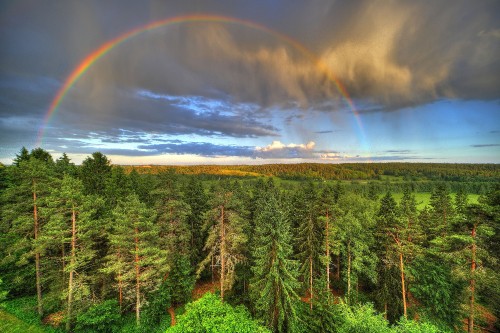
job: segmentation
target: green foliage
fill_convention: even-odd
[[[113,211],[114,224],[109,236],[111,247],[102,272],[110,275],[115,279],[117,291],[122,294],[125,301],[130,302],[135,301],[135,307],[137,315],[137,324],[140,324],[140,309],[145,293],[155,290],[159,285],[169,268],[166,264],[166,257],[165,252],[158,248],[158,228],[154,223],[154,211],[139,201],[138,197],[134,194],[119,201],[117,206]]]
[[[168,315],[166,310],[171,306],[171,287],[165,282],[163,282],[158,289],[152,292],[147,295],[147,304],[144,306],[142,323],[145,329],[156,327],[160,325],[161,321],[167,317],[170,319]]]
[[[170,294],[171,300],[173,304],[185,304],[191,300],[191,294],[194,287],[195,279],[193,268],[190,263],[188,256],[184,255],[174,255],[174,259],[173,261],[172,268],[165,282],[170,290]]]
[[[134,168],[113,166],[104,154],[94,153],[79,167],[74,165],[65,154],[55,162],[47,151],[22,149],[10,166],[0,165],[0,277],[0,301],[6,296],[15,299],[41,291],[36,316],[37,300],[31,297],[14,306],[17,319],[0,311],[0,316],[17,327],[26,327],[33,317],[33,331],[38,330],[44,312],[65,316],[70,330],[73,321],[78,331],[153,332],[164,331],[170,322],[168,307],[180,308],[190,300],[195,280],[194,270],[211,266],[214,282],[221,276],[222,293],[231,289],[225,300],[250,304],[255,317],[272,330],[280,332],[433,332],[462,325],[465,309],[471,318],[475,313],[478,325],[486,325],[469,297],[474,289],[475,302],[498,316],[499,247],[500,187],[491,183],[500,178],[498,165],[385,164],[217,166],[164,167],[156,166]],[[214,302],[202,303],[202,308],[191,312],[175,331],[244,331],[257,325],[243,308],[233,308],[210,295]],[[402,312],[402,280],[411,296],[408,308],[409,318],[417,316],[428,322],[397,321]],[[389,189],[399,193],[398,204],[389,193],[381,199],[378,214],[376,199]],[[394,326],[364,303],[374,302]],[[465,193],[486,193],[487,188],[494,190],[476,201]],[[306,299],[300,300],[296,293],[299,284]],[[267,181],[255,175],[277,176]],[[6,307],[12,309],[14,302],[5,300]],[[356,306],[337,305],[347,300]],[[472,270],[471,257],[477,266]],[[344,180],[335,184],[330,179]]]
[[[396,333],[443,333],[452,332],[451,330],[441,329],[431,323],[425,322],[420,322],[409,320],[403,319],[394,327],[393,331]]]
[[[349,193],[340,198],[337,206],[338,210],[334,221],[335,229],[332,233],[333,237],[332,243],[340,247],[340,254],[344,260],[344,272],[343,276],[347,285],[346,290],[350,298],[354,283],[358,283],[360,278],[364,278],[369,282],[373,283],[377,280],[376,271],[377,257],[370,254],[374,243],[373,233],[374,227],[373,211],[374,213],[374,203],[370,200],[355,194]]]
[[[1,326],[5,323],[8,330],[4,330],[4,332],[16,332],[57,333],[64,332],[60,329],[58,329],[48,326],[42,324],[41,320],[36,311],[37,303],[36,297],[30,297],[23,297],[5,301],[0,308],[0,328],[4,328]],[[4,311],[10,315],[4,315],[3,311]]]
[[[463,286],[464,288],[464,283],[453,276],[450,266],[438,259],[429,256],[417,258],[408,268],[413,280],[410,284],[410,290],[413,296],[417,299],[419,304],[415,310],[421,316],[428,318],[443,327],[452,328],[460,322],[460,306]]]
[[[225,290],[230,290],[234,284],[236,265],[245,260],[244,251],[244,247],[248,239],[244,232],[247,221],[241,217],[241,202],[235,192],[230,189],[230,184],[224,183],[215,188],[209,204],[211,208],[204,216],[204,229],[208,231],[208,235],[204,249],[209,253],[199,265],[197,272],[198,277],[213,257],[220,267],[221,293],[222,299]]]
[[[55,165],[55,170],[58,175],[62,176],[66,174],[72,176],[76,176],[77,170],[77,169],[74,163],[72,163],[66,153],[63,153],[63,154],[60,158],[56,160]]]
[[[5,286],[2,279],[0,277],[0,306],[6,298],[8,293],[8,291]]]
[[[381,315],[376,313],[371,304],[367,304],[354,306],[351,307],[344,304],[340,304],[341,310],[340,322],[336,330],[336,333],[389,333],[393,331],[389,328],[388,323]]]
[[[294,227],[295,227],[296,257],[299,263],[299,269],[303,284],[303,289],[308,293],[314,295],[315,286],[313,281],[321,276],[324,271],[323,256],[324,230],[322,221],[318,218],[319,210],[317,206],[318,194],[315,185],[311,182],[307,182],[304,187],[300,187],[293,198],[292,208],[290,212],[290,216]]]
[[[187,305],[185,313],[177,318],[177,322],[175,326],[167,329],[166,333],[217,333],[221,332],[228,333],[262,333],[269,332],[265,327],[261,326],[254,320],[253,320],[248,312],[243,306],[233,307],[226,303],[222,303],[218,297],[211,293],[206,293],[203,297],[196,301]]]
[[[75,332],[84,332],[107,333],[116,332],[119,326],[121,316],[119,311],[118,302],[115,300],[108,300],[101,303],[96,304],[92,306],[86,311],[78,315],[76,321]]]
[[[112,168],[110,164],[110,160],[106,156],[99,152],[94,152],[91,157],[87,157],[83,162],[79,170],[79,174],[84,186],[85,193],[88,194],[104,195],[106,186],[107,180],[111,175]]]
[[[292,259],[293,251],[291,244],[291,237],[290,226],[286,212],[279,200],[276,190],[270,189],[261,199],[258,204],[259,209],[256,215],[256,225],[253,254],[255,260],[252,270],[254,277],[251,282],[251,294],[254,306],[259,318],[263,319],[267,326],[272,328],[274,332],[286,332],[292,329],[296,321],[296,315],[295,304],[299,298],[296,292],[298,285],[298,268],[297,261]]]

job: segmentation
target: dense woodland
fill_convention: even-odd
[[[32,313],[44,331],[97,332],[453,332],[498,331],[500,311],[499,223],[500,213],[500,167],[496,165],[456,164],[307,164],[247,166],[127,167],[113,166],[105,155],[95,152],[76,167],[66,155],[54,161],[49,153],[39,148],[30,152],[23,148],[10,166],[0,166],[1,217],[0,236],[0,311],[20,316]],[[416,195],[421,192],[431,192],[429,204],[419,209]],[[472,193],[480,195],[478,201],[469,199]]]

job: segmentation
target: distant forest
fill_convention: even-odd
[[[115,166],[103,153],[95,152],[77,166],[65,154],[56,160],[46,151],[39,148],[29,151],[23,147],[10,166],[0,165],[0,329],[9,332],[329,332],[337,333],[374,332],[400,333],[449,332],[498,332],[500,311],[500,232],[500,166],[495,164],[375,163],[353,164],[289,164],[225,166]]]

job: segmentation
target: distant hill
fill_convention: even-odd
[[[357,163],[335,164],[307,163],[299,164],[276,164],[254,165],[206,165],[184,166],[151,165],[137,166],[123,166],[128,173],[134,170],[141,174],[153,174],[173,170],[179,174],[195,174],[248,177],[267,176],[273,176],[293,180],[313,179],[324,180],[383,180],[389,177],[401,177],[405,180],[414,180],[469,181],[480,181],[493,182],[500,181],[500,164],[461,164],[429,163]]]

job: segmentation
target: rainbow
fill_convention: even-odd
[[[224,16],[203,14],[195,14],[163,19],[135,28],[103,44],[84,58],[65,80],[52,101],[41,126],[38,131],[37,146],[41,146],[45,129],[51,119],[56,113],[64,98],[70,89],[89,68],[97,61],[113,49],[128,40],[145,32],[171,25],[192,22],[208,22],[232,24],[240,25],[264,32],[284,42],[299,51],[313,62],[319,70],[326,74],[329,80],[334,83],[337,89],[345,99],[351,109],[361,134],[363,131],[363,127],[358,113],[351,98],[345,88],[332,72],[328,65],[302,44],[288,36],[257,23],[237,18]]]

